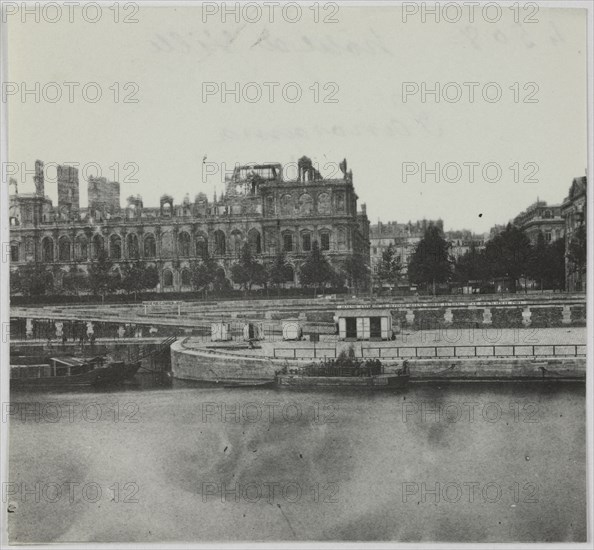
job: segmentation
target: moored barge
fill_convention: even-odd
[[[303,388],[307,389],[322,388],[356,388],[376,390],[391,390],[405,388],[410,380],[410,376],[407,363],[394,374],[385,374],[380,360],[369,360],[364,363],[348,358],[340,358],[335,361],[326,361],[319,363],[312,363],[304,367],[291,369],[285,369],[276,375],[275,381],[278,388]]]
[[[140,361],[129,363],[121,361],[108,361],[103,357],[97,357],[86,359],[81,359],[74,357],[51,357],[45,363],[27,364],[11,364],[10,371],[10,383],[11,389],[39,389],[93,386],[93,387],[115,385],[133,377],[140,367]]]

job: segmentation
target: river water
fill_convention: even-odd
[[[125,542],[323,540],[483,542],[586,541],[586,464],[585,385],[491,384],[412,385],[401,393],[304,392],[269,389],[207,387],[176,381],[170,389],[153,386],[150,376],[137,376],[137,383],[115,392],[12,393],[10,409],[3,408],[3,421],[10,421],[10,483],[3,488],[3,505],[9,507],[9,535],[12,542],[120,541]]]

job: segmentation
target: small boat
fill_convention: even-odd
[[[301,368],[285,369],[276,375],[275,381],[278,388],[304,388],[308,389],[323,388],[356,388],[378,390],[384,390],[401,389],[407,386],[410,379],[407,365],[394,374],[385,374],[380,360],[369,360],[364,363],[349,359],[339,359],[335,361],[327,361],[320,363],[313,363]]]
[[[90,386],[103,386],[121,383],[125,379],[132,377],[140,367],[140,361],[133,363],[126,363],[122,361],[107,361],[105,357],[98,357],[81,359],[74,357],[59,356],[50,358],[44,363],[30,364],[11,364],[10,371],[10,381],[11,389],[54,388],[60,388]]]

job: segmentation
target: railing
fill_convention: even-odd
[[[437,346],[385,347],[362,347],[362,357],[369,358],[397,358],[408,359],[413,358],[417,359],[430,358],[451,358],[514,357],[586,357],[587,349],[586,344],[548,345],[535,344],[531,345],[500,345],[489,345]]]
[[[336,358],[336,347],[326,347],[322,346],[291,348],[282,348],[284,347],[273,348],[273,357],[279,359],[318,358]]]
[[[513,345],[425,346],[362,347],[360,357],[366,359],[399,359],[484,358],[495,357],[499,358],[552,357],[585,357],[587,353],[587,344],[523,345]],[[289,348],[280,347],[274,349],[273,357],[279,359],[285,359],[337,358],[336,347],[312,346],[307,347]]]

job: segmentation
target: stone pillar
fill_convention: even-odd
[[[412,309],[407,309],[406,314],[406,319],[407,325],[413,325],[415,317],[414,312]]]
[[[571,324],[571,309],[569,305],[564,305],[562,309],[562,323],[563,325],[567,325]]]
[[[530,326],[531,324],[531,310],[529,306],[526,306],[524,310],[522,312],[522,324],[526,327]]]
[[[483,311],[483,324],[486,325],[491,325],[492,323],[492,315],[491,308],[490,308],[485,307]]]
[[[451,308],[447,308],[444,314],[444,321],[446,325],[451,325],[453,322],[453,314]]]
[[[162,232],[160,227],[156,227],[154,234],[155,237],[156,259],[161,259],[161,248]]]
[[[55,263],[60,261],[59,256],[59,238],[60,236],[58,231],[57,230],[52,233],[52,234],[54,253],[53,258],[53,262]]]
[[[121,240],[121,260],[124,261],[129,259],[128,255],[127,242],[127,232],[125,228],[122,228],[120,232]]]

